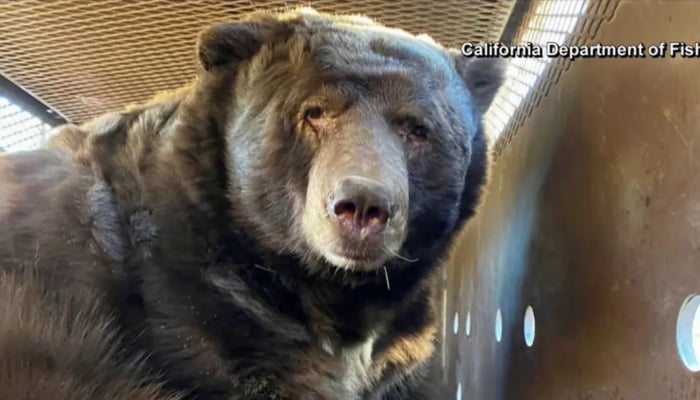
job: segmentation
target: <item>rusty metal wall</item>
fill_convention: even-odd
[[[483,400],[679,400],[700,399],[700,375],[685,368],[677,352],[676,333],[677,313],[687,296],[700,290],[700,58],[591,58],[574,61],[523,124],[496,161],[483,207],[461,236],[448,262],[445,314],[444,398]],[[661,42],[684,41],[693,44],[700,39],[700,1],[621,1],[611,19],[602,24],[595,40],[607,44],[657,44]],[[523,318],[527,305],[533,306],[536,323],[534,345],[528,348],[523,339]],[[495,337],[496,316],[499,308],[503,323],[500,343]]]

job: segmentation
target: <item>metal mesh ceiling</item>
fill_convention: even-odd
[[[541,59],[533,58],[511,58],[508,78],[496,97],[494,104],[485,117],[490,126],[504,124],[500,129],[502,135],[495,144],[493,152],[497,159],[510,142],[520,127],[549,92],[550,88],[557,83],[562,73],[568,69],[572,61],[566,57],[546,58]],[[578,46],[592,43],[602,23],[613,18],[619,0],[540,0],[530,4],[530,8],[525,15],[525,19],[515,35],[515,43],[533,42],[542,46],[550,41],[569,46]]]
[[[466,41],[491,41],[499,39],[515,1],[461,0],[435,1],[333,1],[325,0],[301,2],[277,1],[170,1],[162,0],[140,1],[117,0],[89,1],[76,0],[54,1],[20,0],[0,0],[0,73],[74,122],[82,122],[97,114],[122,108],[125,104],[144,101],[156,92],[177,87],[189,81],[195,73],[196,63],[194,48],[198,32],[210,23],[235,19],[242,14],[261,9],[270,9],[301,5],[310,5],[322,11],[365,14],[387,25],[403,28],[414,33],[428,33],[444,45],[457,47]]]

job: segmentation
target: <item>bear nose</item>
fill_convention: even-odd
[[[347,233],[364,238],[371,234],[382,232],[391,216],[391,205],[389,191],[385,186],[376,181],[360,177],[353,176],[342,178],[338,183],[329,203],[329,213]]]

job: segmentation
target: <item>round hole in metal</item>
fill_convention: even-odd
[[[466,336],[470,336],[471,332],[471,314],[470,310],[469,310],[466,315],[465,322],[464,321],[465,327],[465,332]]]
[[[530,348],[534,344],[536,327],[534,312],[532,306],[528,306],[525,312],[523,323],[523,331],[525,344]]]
[[[453,332],[455,335],[458,334],[459,328],[459,317],[458,313],[455,313],[453,321]]]
[[[497,311],[495,321],[494,331],[495,337],[497,342],[500,342],[502,338],[502,329],[503,331],[502,322],[502,316],[500,308]]]
[[[700,295],[694,294],[686,298],[681,307],[678,316],[676,330],[676,337],[677,347],[681,360],[687,369],[694,372],[700,371]]]

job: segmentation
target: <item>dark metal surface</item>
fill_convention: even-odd
[[[522,25],[525,19],[525,17],[533,2],[533,0],[518,0],[513,6],[512,10],[501,35],[500,42],[509,45],[513,44]]]
[[[3,96],[12,102],[28,112],[39,118],[44,122],[50,125],[54,126],[65,123],[66,119],[56,111],[51,108],[33,96],[5,77],[0,74],[0,96]]]
[[[699,58],[647,58],[579,59],[565,72],[503,152],[493,171],[484,207],[462,235],[449,262],[446,299],[445,388],[442,398],[453,399],[461,383],[462,399],[563,400],[685,400],[700,398],[700,376],[685,369],[676,351],[675,332],[678,309],[689,294],[700,292],[700,73]],[[595,41],[610,44],[628,44],[684,41],[694,44],[699,38],[700,2],[682,1],[621,1],[613,19],[603,24]],[[533,306],[536,318],[535,346],[528,348],[523,341],[523,315],[528,304]],[[495,314],[500,307],[503,318],[503,339],[498,343],[494,336]],[[466,336],[464,322],[467,311],[471,312],[471,336]],[[458,334],[452,331],[455,312],[459,317]]]

